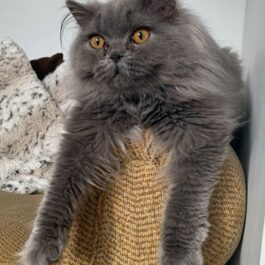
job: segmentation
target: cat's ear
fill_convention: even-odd
[[[92,19],[95,15],[95,7],[91,5],[79,3],[73,0],[67,0],[66,3],[66,5],[75,19],[78,24],[82,27],[86,25],[86,23]]]
[[[143,3],[145,7],[145,9],[149,10],[154,13],[168,20],[172,20],[178,16],[180,7],[179,0],[142,0]]]

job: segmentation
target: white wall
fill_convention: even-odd
[[[60,23],[65,12],[63,8],[64,0],[0,0],[0,40],[8,36],[14,39],[25,51],[30,58],[36,58],[51,55],[61,51],[59,36]]]
[[[208,27],[217,41],[222,45],[227,46],[231,46],[241,54],[243,36],[244,24],[245,10],[246,0],[182,0],[183,5],[188,7],[194,10],[197,14],[201,16]]]
[[[265,222],[264,220],[263,231],[263,240],[261,250],[260,265],[265,264]],[[264,219],[265,221],[265,216]]]
[[[61,51],[59,36],[60,24],[67,9],[63,9],[64,4],[64,0],[0,0],[0,40],[7,36],[14,39],[26,52],[31,59],[50,55]],[[221,45],[227,45],[232,46],[240,52],[241,48],[243,27],[243,23],[245,0],[194,0],[182,0],[183,4],[195,10],[195,12],[202,16],[214,35]],[[65,39],[63,53],[69,48],[69,37]],[[71,31],[66,31],[66,35],[71,36]]]
[[[252,105],[252,110],[249,142],[250,152],[247,166],[248,170],[248,208],[246,225],[240,259],[240,265],[265,265],[265,235],[264,228],[265,206],[265,25],[265,15],[264,17],[265,4],[265,0],[248,0],[246,8],[245,30],[243,46],[243,54],[244,64],[247,71],[248,84],[250,88]],[[263,245],[263,253],[262,250],[262,243]]]

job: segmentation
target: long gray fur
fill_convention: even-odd
[[[209,34],[198,18],[173,0],[113,0],[106,3],[91,2],[87,4],[81,4],[68,0],[66,4],[79,26],[79,33],[73,44],[71,52],[71,61],[75,74],[75,94],[80,104],[74,109],[66,127],[68,132],[64,137],[51,184],[39,210],[33,231],[21,254],[21,260],[24,265],[48,265],[53,261],[59,259],[66,245],[69,231],[76,208],[84,193],[93,192],[94,188],[107,188],[112,177],[118,173],[120,162],[113,150],[120,148],[128,135],[136,126],[150,129],[158,145],[170,154],[170,161],[167,167],[167,174],[169,185],[169,196],[165,208],[159,256],[159,265],[203,265],[201,246],[207,235],[208,229],[208,210],[209,200],[217,180],[218,171],[223,162],[234,131],[240,125],[245,102],[245,92],[241,76],[240,63],[236,55],[227,48],[220,48]],[[132,33],[137,27],[150,27],[151,33],[149,40],[144,45],[135,45],[130,39]],[[100,33],[108,41],[108,47],[99,51],[92,49],[89,45],[89,36],[94,33]],[[113,53],[123,56],[116,64],[110,57]]]

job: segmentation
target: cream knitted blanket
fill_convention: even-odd
[[[73,103],[66,95],[65,91],[69,73],[67,65],[65,63],[58,68],[54,73],[49,76],[42,82],[38,79],[35,73],[32,69],[29,61],[22,49],[16,43],[9,39],[0,42],[0,189],[20,193],[39,193],[44,191],[48,183],[60,139],[60,134],[63,128],[62,124],[62,120]]]

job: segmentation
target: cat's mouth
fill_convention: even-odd
[[[112,84],[113,83],[115,83],[119,82],[117,83],[123,82],[125,77],[120,68],[118,68],[120,67],[116,65],[115,69],[113,73],[113,75],[111,79]]]
[[[118,66],[116,66],[113,77],[114,78],[120,74],[120,71]]]

